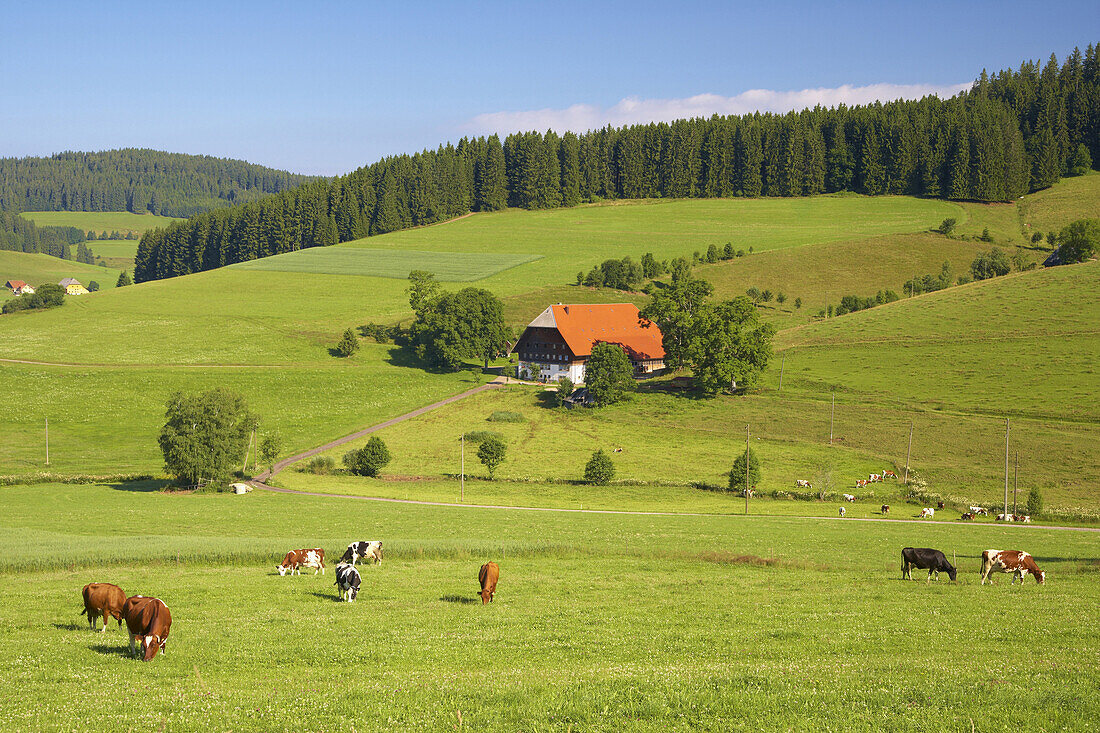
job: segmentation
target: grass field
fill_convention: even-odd
[[[449,253],[340,247],[307,249],[231,265],[235,269],[342,275],[352,275],[407,279],[411,270],[422,269],[432,272],[438,280],[449,282],[467,282],[482,279],[507,269],[538,259],[539,255],[515,255],[492,253]]]
[[[107,265],[120,270],[124,269],[132,272],[138,244],[138,240],[96,240],[85,243],[95,255],[102,258]]]
[[[1100,173],[1091,172],[1085,176],[1064,179],[1053,187],[1026,197],[1018,202],[1020,217],[1028,233],[1039,231],[1045,234],[1050,231],[1058,232],[1069,223],[1080,218],[1100,218]]]
[[[20,215],[35,222],[38,226],[71,226],[86,231],[93,231],[98,234],[117,231],[123,234],[130,232],[141,234],[150,229],[163,226],[183,219],[146,214],[142,215],[127,212],[88,212],[45,211],[41,212],[21,212]]]
[[[9,280],[21,280],[35,286],[45,283],[56,283],[66,277],[74,277],[86,286],[93,280],[98,282],[101,290],[113,289],[119,275],[119,270],[97,266],[88,265],[43,254],[6,251],[0,251],[0,284]],[[10,290],[0,288],[0,301],[15,297]],[[66,305],[72,305],[71,300]]]
[[[1100,535],[1035,528],[768,518],[595,515],[406,506],[256,493],[246,496],[173,496],[109,486],[42,486],[3,489],[6,510],[0,520],[0,605],[6,609],[0,640],[0,673],[21,693],[0,698],[0,724],[6,730],[132,729],[209,730],[211,722],[230,730],[725,730],[752,727],[805,730],[932,730],[1088,729],[1097,716],[1098,605],[1085,601],[1100,592]],[[174,617],[167,653],[146,664],[125,657],[126,635],[113,624],[104,635],[92,634],[78,616],[80,587],[95,580],[165,599]],[[363,586],[355,604],[337,603],[331,567],[325,576],[279,577],[272,569],[287,547],[323,546],[331,559],[351,540],[367,536],[385,541],[385,563],[362,568]],[[976,556],[983,548],[1012,546],[1031,551],[1048,577],[1046,586],[978,585]],[[900,581],[899,550],[906,545],[941,547],[961,566],[958,584]],[[501,564],[501,578],[494,604],[475,603],[477,567],[490,558]],[[104,686],[141,692],[111,696]]]

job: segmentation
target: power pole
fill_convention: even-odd
[[[907,486],[910,463],[911,450],[914,427],[912,420],[911,422],[909,436],[905,471],[905,475],[903,483]]]
[[[1009,418],[1006,418],[1006,430],[1005,469],[1005,479],[1004,502],[1004,511],[1007,515],[1008,478],[1009,448],[1010,423]]]
[[[460,487],[460,504],[464,499],[464,432],[461,438],[461,452]]]
[[[835,405],[835,391],[832,395],[832,402],[830,420],[830,428],[829,445],[832,445],[833,441],[833,429],[834,425]]]
[[[784,367],[785,365],[785,354],[781,360],[781,370],[778,393],[781,393],[782,387]]]
[[[48,467],[50,462],[49,457],[49,437],[48,420],[48,416],[45,419],[45,450],[46,460],[45,462]]]
[[[749,493],[750,489],[749,474],[749,425],[746,425],[746,443],[745,466],[746,479],[745,494],[745,514],[748,515],[749,511]]]
[[[1013,493],[1014,497],[1013,514],[1016,514],[1018,495],[1018,449],[1015,453],[1015,457],[1013,475]]]

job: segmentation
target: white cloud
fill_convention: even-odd
[[[948,98],[972,86],[970,82],[952,85],[911,84],[905,85],[884,83],[861,86],[844,85],[839,87],[781,91],[761,89],[749,90],[734,96],[703,94],[677,99],[644,99],[628,97],[609,107],[577,103],[567,108],[496,112],[477,115],[465,125],[472,134],[509,133],[519,131],[546,130],[583,132],[609,125],[616,126],[718,115],[739,115],[757,111],[782,113],[816,106],[831,107],[841,104],[850,106],[904,99],[917,99],[927,95]]]

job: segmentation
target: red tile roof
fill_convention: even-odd
[[[27,284],[26,282],[19,280],[9,280],[6,284],[7,288],[16,289],[21,288],[26,286]]]
[[[592,346],[599,341],[619,344],[635,359],[663,359],[662,334],[654,324],[643,328],[639,321],[639,309],[631,303],[613,304],[576,304],[551,306],[554,321],[558,330],[576,357],[584,357],[591,354]]]

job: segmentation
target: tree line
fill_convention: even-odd
[[[235,160],[141,149],[123,149],[100,152],[65,152],[48,157],[0,158],[0,209],[7,211],[122,211],[180,217],[187,217],[217,208],[241,204],[296,187],[315,178]]]
[[[1100,157],[1100,73],[1096,47],[1090,45],[1085,56],[1076,50],[1061,66],[1053,56],[1045,66],[1030,62],[991,77],[984,72],[969,91],[945,101],[935,97],[862,106],[811,109],[785,114],[758,113],[599,129],[581,135],[529,132],[467,139],[416,154],[389,157],[339,178],[319,181],[232,209],[216,211],[143,235],[134,276],[139,281],[175,276],[284,252],[336,243],[440,221],[474,211],[493,211],[508,207],[543,209],[609,199],[758,196],[792,197],[846,191],[870,195],[900,194],[980,201],[1006,201],[1053,184],[1079,162],[1082,145],[1094,161]]]
[[[52,226],[40,227],[33,222],[11,213],[0,211],[0,250],[46,254],[65,259],[70,258],[70,245],[85,241],[85,232],[75,227],[56,227]]]

